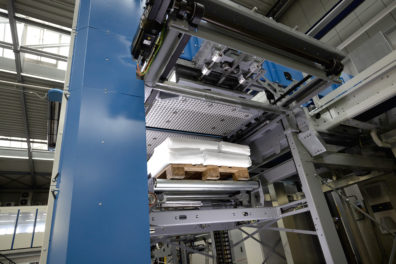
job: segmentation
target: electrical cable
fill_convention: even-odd
[[[157,41],[156,46],[157,46],[153,54],[150,58],[146,68],[143,72],[141,72],[139,64],[137,64],[137,72],[136,70],[137,75],[142,77],[143,76],[146,74],[151,66],[151,65],[159,50],[163,43],[164,38],[165,34],[165,27],[164,27],[161,32],[160,38]]]

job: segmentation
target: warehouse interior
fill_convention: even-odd
[[[173,264],[396,263],[396,1],[392,0],[8,0],[0,0],[0,263],[130,263]]]

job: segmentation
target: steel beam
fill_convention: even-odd
[[[338,88],[314,103],[316,108],[309,112],[313,126],[316,130],[325,132],[343,123],[349,119],[352,119],[362,113],[395,96],[396,96],[396,51],[394,51],[372,65]]]
[[[355,259],[357,263],[362,263],[362,260],[360,255],[358,249],[355,236],[353,234],[352,229],[350,225],[349,219],[347,215],[346,208],[345,210],[344,205],[340,196],[334,192],[331,193],[331,194],[336,206],[338,214],[339,214],[341,220],[341,224],[343,225],[345,233],[350,245],[354,255],[355,255]]]
[[[8,11],[8,15],[10,27],[14,54],[15,58],[15,64],[17,76],[17,81],[23,84],[22,69],[22,65],[20,53],[20,48],[15,17],[14,4],[14,0],[8,0],[7,5]],[[25,91],[22,86],[21,101],[23,112],[23,117],[26,136],[29,164],[30,169],[32,178],[32,185],[35,189],[36,185],[35,166],[32,157],[32,149],[30,139],[30,131],[29,122],[26,104]]]
[[[288,120],[285,116],[282,121],[287,139],[297,168],[298,173],[311,215],[313,220],[324,257],[327,263],[333,263],[342,264],[347,262],[328,207],[321,188],[321,182],[316,176],[317,174],[310,155],[305,149],[299,140],[296,132],[296,128],[290,124],[294,124],[293,120]]]
[[[396,170],[396,164],[393,159],[391,159],[380,157],[366,156],[358,155],[343,153],[326,153],[312,160],[315,164],[319,164],[324,166],[339,167],[360,168],[380,170]]]
[[[293,233],[303,234],[312,235],[317,235],[317,233],[316,231],[306,230],[295,229],[287,228],[267,227],[269,228],[265,228],[265,230],[279,231]]]
[[[354,184],[371,179],[378,177],[383,176],[386,178],[395,176],[394,173],[385,173],[381,171],[372,171],[371,173],[366,175],[360,176],[352,175],[346,176],[331,182],[322,185],[322,191],[325,192],[332,191],[333,189],[337,189],[346,187],[350,185]]]
[[[196,225],[195,224],[191,225],[178,226],[156,227],[151,227],[150,237],[153,238],[168,236],[172,236],[190,234],[199,234],[213,231],[224,230],[229,230],[234,229],[237,227],[236,223],[218,223],[214,224]]]
[[[38,262],[40,258],[40,254],[41,250],[40,248],[28,248],[26,249],[20,249],[6,250],[2,250],[0,256],[0,262],[3,263],[27,263]]]
[[[24,149],[10,148],[0,147],[0,158],[21,159],[29,159],[29,155],[28,150]],[[53,161],[54,157],[54,153],[50,151],[32,150],[31,153],[31,158],[34,160],[42,160]]]
[[[340,44],[336,47],[341,50],[345,48],[360,36],[378,22],[387,15],[393,11],[396,7],[396,2],[389,2],[392,4],[390,4],[380,12],[377,14],[372,18],[365,24],[352,34],[345,40]]]
[[[262,173],[258,174],[264,177],[268,183],[273,183],[279,181],[281,181],[290,177],[297,174],[296,165],[295,167],[294,161],[291,159],[280,164],[266,170]]]
[[[258,233],[265,228],[269,227],[270,226],[274,223],[278,221],[278,219],[273,219],[275,220],[271,220],[259,227],[255,227],[258,229],[251,233],[249,234],[252,236],[253,236]],[[233,246],[234,247],[241,243],[250,238],[250,236],[248,236],[234,243]],[[248,226],[251,227],[253,226]]]
[[[278,255],[280,258],[285,259],[285,256],[284,256],[276,251],[276,250],[272,248],[273,247],[269,245],[263,241],[261,241],[241,228],[237,228],[248,237],[259,243],[261,245],[272,250],[274,254]]]
[[[16,16],[15,18],[17,22],[19,22],[32,25],[38,27],[50,30],[56,32],[61,33],[66,35],[70,35],[71,34],[71,30],[69,30],[64,27],[57,27],[46,23],[42,23],[36,20],[33,20],[26,18]],[[8,14],[0,12],[0,17],[8,18]]]
[[[302,242],[308,238],[304,237],[300,238],[294,234],[289,234],[282,230],[279,230],[280,239],[281,239],[284,251],[285,256],[288,263],[296,263],[303,262],[305,256],[301,256],[302,248]],[[290,205],[285,188],[283,183],[279,182],[274,183],[269,185],[268,188],[272,201],[272,205],[281,207],[286,210]],[[278,228],[295,228],[295,221],[294,217],[288,217],[277,220],[277,224]],[[264,228],[264,230],[274,228],[276,227],[269,226]],[[298,203],[290,204],[296,206],[299,204]],[[292,160],[292,161],[294,165],[294,161]],[[300,202],[305,202],[304,200]]]
[[[32,48],[25,46],[20,46],[20,52],[30,54],[53,59],[63,61],[67,61],[67,56],[60,55],[55,53],[48,52]],[[0,47],[7,49],[13,49],[13,44],[8,42],[0,41]]]
[[[340,1],[328,12],[313,26],[306,32],[307,35],[313,37],[317,39],[321,39],[325,35],[337,24],[336,19],[339,21],[341,16],[345,17],[351,12],[359,5],[364,1],[360,1],[354,4],[355,0],[344,0]],[[333,27],[328,25],[334,25]]]
[[[174,211],[166,211],[150,212],[150,225],[154,226],[163,227],[172,226],[195,225],[236,222],[242,221],[265,220],[273,219],[277,217],[277,212],[276,208],[269,207],[267,208],[233,208],[229,209],[207,210],[196,210]]]
[[[0,177],[4,178],[8,180],[8,182],[2,183],[1,186],[3,187],[13,182],[16,182],[25,186],[26,186],[30,187],[31,185],[21,181],[19,179],[26,176],[27,175],[20,176],[16,178],[15,177],[11,177],[6,175],[0,174]]]
[[[191,30],[185,21],[177,20],[170,20],[169,27],[182,33],[191,35],[206,39],[229,47],[251,55],[264,58],[318,77],[319,78],[333,81],[334,77],[329,76],[306,56],[296,52],[282,50],[281,46],[284,48],[285,42],[278,46],[273,43],[268,43],[256,37],[259,35],[247,35],[245,31],[236,31],[228,27],[222,26],[213,21],[202,21],[196,31]],[[283,38],[287,35],[292,38],[296,37],[307,45],[320,49],[323,51],[329,52],[339,59],[344,56],[334,50],[332,51],[326,46],[321,43],[310,43],[304,42],[305,38],[310,39],[303,34],[293,35],[296,31],[280,25],[260,15],[260,19],[265,19],[265,25],[255,24],[252,28],[265,31],[272,32],[272,36],[284,35]],[[251,11],[245,18],[259,19]],[[222,4],[226,1],[216,1]],[[291,43],[288,47],[294,47]],[[228,14],[229,18],[234,16]],[[306,46],[305,50],[310,50]],[[275,40],[271,37],[271,41]],[[290,42],[290,38],[286,42]],[[316,58],[320,60],[317,56]]]

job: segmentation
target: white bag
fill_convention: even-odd
[[[229,153],[241,154],[242,155],[250,156],[250,148],[248,145],[244,145],[232,143],[221,141],[219,144],[219,150],[220,152]]]
[[[251,166],[251,160],[249,156],[236,154],[228,153],[222,153],[211,151],[208,150],[203,152],[204,161],[203,164],[206,165],[224,166],[235,167],[242,167],[246,168]]]

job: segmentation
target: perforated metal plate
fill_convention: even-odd
[[[146,129],[146,135],[147,153],[148,159],[152,155],[155,148],[156,147],[162,143],[166,138],[171,137],[180,138],[201,139],[214,141],[218,141],[222,140],[220,138],[218,139],[210,137],[204,137],[185,134],[176,133],[172,133],[157,131],[148,129],[147,131]]]
[[[176,98],[157,99],[154,103],[150,111],[146,117],[146,122],[147,126],[157,127],[194,132],[217,135],[225,136],[235,131],[255,117],[261,112],[230,105],[209,102],[202,100],[184,97],[174,97]]]

